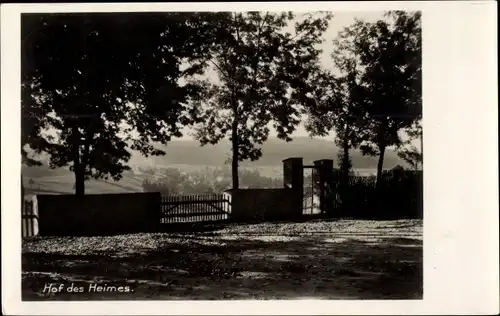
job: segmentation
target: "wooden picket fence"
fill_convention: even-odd
[[[34,236],[38,234],[38,216],[35,214],[33,206],[33,201],[29,201],[25,200],[23,204],[22,211],[22,217],[21,215],[22,224],[21,228],[22,232],[22,238]]]
[[[222,194],[200,194],[198,195],[174,195],[162,196],[161,218],[160,222],[165,224],[174,223],[203,222],[208,221],[212,222],[217,221],[223,221],[228,219],[230,208],[230,201],[229,197]]]

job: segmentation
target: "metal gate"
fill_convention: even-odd
[[[302,214],[308,216],[314,215],[319,216],[325,216],[330,215],[335,216],[338,210],[338,172],[330,165],[311,165],[307,166],[303,166],[303,171],[304,179],[303,184],[304,188],[303,195],[303,210]]]
[[[321,200],[321,191],[319,177],[318,166],[303,166],[303,173],[304,179],[303,184],[304,188],[303,195],[303,208],[302,215],[322,215]]]

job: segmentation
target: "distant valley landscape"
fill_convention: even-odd
[[[213,145],[200,146],[199,142],[191,140],[178,140],[167,143],[167,146],[162,147],[166,153],[166,156],[145,157],[135,153],[130,161],[130,165],[149,165],[166,166],[178,164],[212,166],[221,166],[231,155],[230,145],[229,141],[223,142]],[[276,138],[270,138],[261,146],[263,155],[259,160],[251,162],[247,160],[240,165],[253,167],[262,166],[281,166],[282,160],[291,157],[304,157],[304,164],[311,164],[314,160],[323,159],[332,159],[336,162],[339,149],[333,142],[323,139],[304,137],[295,137],[290,143]],[[352,150],[351,155],[354,168],[365,169],[371,169],[376,168],[378,157],[363,156],[359,151]],[[407,166],[405,162],[399,158],[394,151],[388,150],[385,156],[384,167],[390,169],[397,165]]]
[[[134,151],[128,164],[132,170],[124,173],[122,179],[117,182],[111,180],[86,180],[86,192],[90,194],[104,193],[141,192],[143,180],[152,177],[148,174],[144,174],[141,170],[145,168],[154,169],[175,168],[185,172],[190,172],[206,168],[227,168],[231,166],[225,163],[231,154],[229,142],[222,142],[216,145],[200,146],[199,142],[192,140],[174,140],[167,144],[158,146],[165,151],[167,155],[145,157]],[[339,148],[331,141],[306,137],[296,137],[290,143],[276,138],[271,138],[262,146],[263,156],[258,160],[253,162],[247,161],[241,163],[241,168],[257,169],[261,175],[269,177],[282,178],[282,160],[291,157],[304,157],[304,164],[312,164],[313,160],[324,159],[333,159],[336,166]],[[29,194],[50,194],[73,193],[74,174],[66,168],[51,169],[46,165],[39,167],[23,167],[24,184]],[[351,154],[354,170],[362,174],[375,173],[378,157],[363,156],[359,151],[352,150]],[[387,150],[384,161],[384,169],[390,169],[398,165],[408,167],[405,161],[399,158],[394,150]],[[43,157],[42,161],[46,161],[48,157]]]

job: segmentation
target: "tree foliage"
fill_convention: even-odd
[[[415,13],[399,11],[391,11],[386,14],[384,19],[371,23],[358,20],[351,26],[343,30],[334,42],[334,54],[356,62],[356,70],[360,75],[360,79],[356,93],[351,94],[354,102],[360,105],[363,113],[355,113],[357,123],[360,127],[358,133],[361,139],[360,148],[365,155],[379,155],[379,161],[377,167],[377,180],[382,172],[385,151],[387,147],[394,146],[399,147],[404,144],[400,137],[400,132],[408,128],[421,118],[422,111],[421,90],[421,39],[420,12]]]
[[[238,163],[244,160],[256,160],[263,155],[259,146],[265,142],[269,134],[269,123],[275,128],[279,138],[290,140],[289,136],[299,122],[299,110],[300,96],[307,92],[306,80],[311,75],[311,71],[317,64],[320,51],[315,46],[322,42],[321,36],[328,26],[329,14],[319,17],[307,15],[301,20],[295,23],[293,33],[289,32],[291,22],[295,17],[292,13],[249,12],[245,13],[234,13],[228,18],[217,32],[220,41],[215,42],[211,50],[213,58],[208,61],[212,66],[217,76],[217,82],[205,84],[205,96],[198,101],[198,126],[197,137],[202,145],[217,143],[227,136],[232,143],[232,155],[231,160],[232,168],[233,188],[239,188]]]
[[[423,158],[422,127],[419,120],[410,127],[405,130],[408,138],[398,149],[397,153],[399,157],[408,163],[412,168],[417,169],[419,168],[422,169]],[[415,146],[410,143],[415,140],[420,138],[420,150]]]
[[[307,119],[305,123],[306,130],[313,136],[328,136],[332,131],[336,133],[335,144],[343,149],[338,153],[339,166],[342,171],[342,182],[347,181],[348,176],[352,167],[352,163],[349,152],[350,148],[357,148],[360,142],[359,133],[360,126],[356,122],[362,114],[360,106],[353,96],[357,93],[359,77],[354,66],[354,61],[342,56],[332,55],[335,67],[339,70],[340,74],[334,75],[331,70],[322,71],[313,79],[315,90],[307,95],[304,109]]]
[[[201,73],[204,66],[196,61],[207,53],[213,37],[211,24],[226,14],[210,13],[94,13],[90,14],[31,14],[23,16],[22,31],[22,152],[24,162],[31,164],[38,162],[29,158],[27,147],[36,153],[49,153],[51,167],[69,166],[75,173],[77,194],[84,194],[84,179],[91,177],[120,179],[123,171],[129,169],[126,164],[130,157],[130,150],[136,150],[145,155],[161,155],[165,153],[154,147],[151,142],[167,143],[173,136],[181,136],[180,127],[188,122],[189,116],[186,112],[186,105],[190,98],[195,98],[200,90],[193,84],[180,85],[179,80],[184,77]],[[190,65],[186,70],[180,67],[186,63]]]

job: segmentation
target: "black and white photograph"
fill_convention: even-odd
[[[373,12],[256,12],[82,13],[22,14],[22,71],[23,215],[22,293],[25,300],[196,299],[289,299],[307,297],[330,299],[422,299],[422,183],[421,13],[401,11]]]
[[[424,299],[425,224],[424,190],[427,180],[423,151],[428,123],[423,118],[423,37],[425,9],[326,10],[312,6],[307,10],[289,10],[283,2],[280,10],[240,10],[139,10],[135,11],[21,12],[20,17],[20,103],[8,105],[20,108],[20,180],[20,211],[18,217],[21,232],[20,287],[22,302],[87,301],[393,300],[420,301]]]

